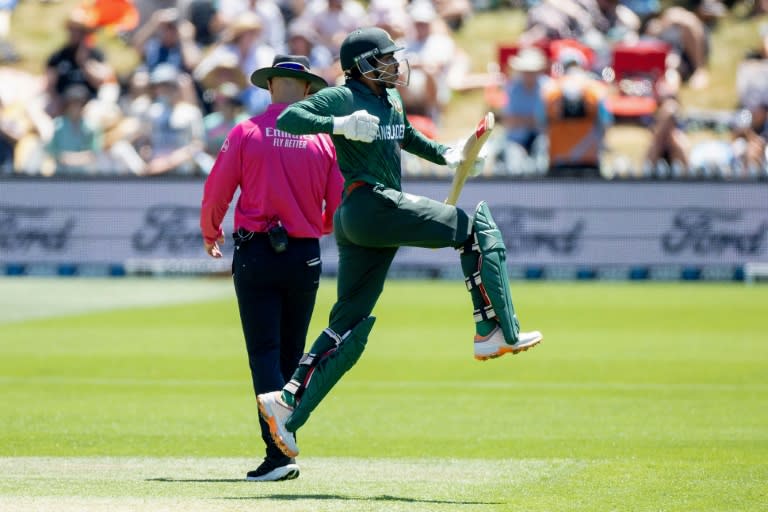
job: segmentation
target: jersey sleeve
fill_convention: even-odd
[[[406,116],[404,116],[405,132],[402,145],[402,149],[436,164],[441,165],[445,165],[445,160],[442,155],[447,151],[448,147],[429,139],[419,131],[411,125]]]
[[[240,181],[241,166],[242,166],[240,149],[243,132],[242,126],[238,124],[229,134],[225,140],[210,173],[205,182],[200,218],[200,225],[204,241],[211,244],[224,234],[221,225]]]
[[[290,105],[281,113],[277,120],[277,128],[286,132],[300,135],[304,134],[323,133],[331,134],[333,130],[333,117],[348,115],[349,103],[343,87],[330,87],[322,90],[305,99]]]

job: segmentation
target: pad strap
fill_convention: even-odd
[[[477,271],[464,279],[467,290],[471,292],[475,288],[480,288],[482,285],[482,280],[480,275],[480,271]]]
[[[494,308],[490,304],[484,307],[474,310],[473,314],[475,322],[479,322],[483,320],[489,320],[497,317]]]
[[[344,337],[341,336],[330,328],[326,328],[323,332],[333,340],[334,344],[331,348],[321,354],[305,353],[299,362],[298,366],[305,366],[308,370],[302,382],[293,377],[289,382],[285,384],[284,389],[292,395],[298,404],[310,380],[316,366],[325,358],[332,354],[339,346],[343,340],[351,331],[348,331]]]
[[[466,252],[475,252],[479,253],[480,251],[479,245],[476,233],[475,233],[473,229],[472,235],[460,246],[457,249],[460,255]]]

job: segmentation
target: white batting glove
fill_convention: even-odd
[[[342,135],[348,139],[355,141],[360,141],[368,143],[372,142],[378,134],[379,121],[378,117],[370,114],[364,110],[358,110],[350,115],[341,117],[333,117],[333,135]]]
[[[460,164],[463,160],[463,148],[461,147],[452,146],[443,154],[446,164],[445,164],[450,170],[455,171]]]
[[[463,152],[464,142],[460,141],[454,146],[450,146],[448,150],[443,155],[446,162],[446,166],[454,172],[457,168],[463,162],[464,158]],[[472,176],[476,176],[482,172],[489,150],[488,145],[484,145],[481,149],[476,158],[472,169],[469,174]]]

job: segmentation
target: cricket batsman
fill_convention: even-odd
[[[407,86],[410,70],[407,60],[396,60],[395,52],[402,50],[384,29],[372,27],[355,30],[346,37],[340,48],[340,61],[346,80],[343,85],[327,88],[286,108],[277,120],[277,129],[296,134],[330,133],[335,146],[340,169],[345,180],[343,199],[334,216],[334,230],[339,252],[337,299],[330,313],[328,325],[301,360],[291,379],[282,390],[258,395],[259,410],[276,444],[286,456],[295,457],[299,452],[294,433],[307,421],[310,414],[341,377],[356,363],[363,351],[375,320],[371,313],[383,289],[388,270],[400,246],[435,248],[453,247],[458,250],[466,284],[472,299],[475,323],[474,356],[481,360],[522,352],[538,344],[543,339],[540,331],[521,332],[511,299],[503,239],[486,203],[480,201],[471,217],[461,209],[429,198],[405,193],[401,191],[401,149],[435,163],[455,169],[462,161],[462,147],[450,147],[431,141],[409,124],[397,86]]]

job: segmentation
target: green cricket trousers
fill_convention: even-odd
[[[288,431],[294,432],[308,420],[309,415],[346,371],[352,367],[363,352],[373,321],[370,316],[383,289],[388,270],[399,247],[408,246],[429,248],[460,247],[469,239],[472,225],[466,213],[457,208],[425,197],[412,195],[379,185],[373,186],[357,182],[347,187],[346,195],[334,216],[334,231],[338,246],[339,262],[337,281],[337,301],[332,308],[329,319],[330,334],[327,329],[318,337],[283,390],[283,399],[295,409],[284,425]],[[341,342],[341,335],[348,336]]]
[[[343,200],[334,217],[334,231],[338,246],[339,258],[337,285],[337,301],[330,314],[329,327],[338,333],[344,333],[371,313],[382,291],[388,270],[399,247],[406,246],[429,248],[460,247],[471,234],[471,220],[463,210],[422,196],[416,196],[379,185],[374,186],[358,182],[347,188],[348,194]]]

